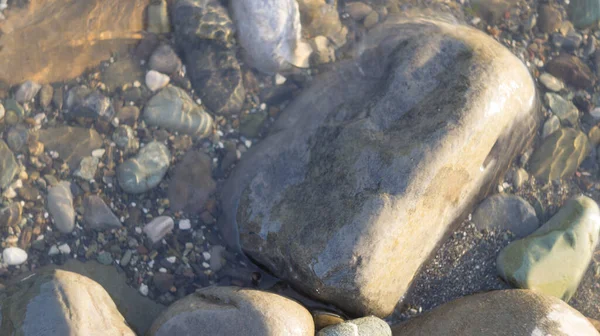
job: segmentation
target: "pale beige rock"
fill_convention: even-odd
[[[144,27],[144,12],[150,0],[130,0],[126,1],[114,0],[32,0],[27,8],[11,10],[7,19],[0,22],[0,43],[1,47],[0,52],[0,81],[15,84],[30,80],[43,84],[70,79],[80,75],[88,68],[96,66],[103,60],[108,60],[112,53],[126,54],[129,48],[141,38]]]

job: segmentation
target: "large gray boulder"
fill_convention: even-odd
[[[206,287],[174,303],[156,319],[149,331],[147,336],[193,336],[198,335],[279,336],[297,336],[314,335],[314,324],[311,315],[304,307],[292,300],[279,295],[263,291],[233,287]]]
[[[591,323],[580,313],[565,303],[556,298],[527,290],[502,290],[469,296],[450,302],[405,323],[392,327],[393,336],[478,336],[482,335],[497,336],[547,335],[560,336],[596,336],[600,335]]]
[[[416,272],[457,220],[496,185],[497,179],[538,128],[539,117],[535,86],[526,67],[509,51],[482,32],[463,26],[425,18],[405,18],[393,17],[372,31],[356,59],[340,62],[336,70],[324,75],[291,104],[274,125],[272,134],[252,149],[236,167],[223,189],[221,232],[232,246],[238,246],[256,261],[306,294],[336,305],[352,314],[385,316],[391,313],[397,301],[406,291]]]
[[[0,330],[0,335],[39,336],[62,336],[67,335],[80,336],[134,336],[135,334],[128,326],[109,295],[99,284],[84,276],[78,274],[60,270],[48,270],[25,278],[8,287],[0,296],[1,317]]]

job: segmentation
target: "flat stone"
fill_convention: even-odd
[[[205,203],[216,188],[216,183],[212,177],[212,160],[208,155],[198,151],[192,150],[187,153],[184,158],[175,168],[174,174],[169,185],[168,193],[171,209],[175,211],[185,210],[187,212],[197,213],[201,212],[204,208]]]
[[[530,234],[539,227],[539,221],[537,217],[534,208],[522,198],[518,196],[503,194],[496,194],[484,200],[477,208],[473,214],[472,220],[478,230],[507,230],[512,232],[518,237],[524,237]]]
[[[163,127],[171,131],[175,131],[196,136],[200,138],[208,136],[212,132],[213,120],[211,116],[199,105],[194,102],[185,91],[175,86],[169,85],[156,94],[147,104],[144,110],[143,118],[149,126],[154,126]]]
[[[38,189],[34,187],[29,184],[24,184],[22,187],[17,189],[17,193],[22,200],[34,202],[37,201],[40,196],[40,193]]]
[[[548,118],[548,120],[544,123],[542,133],[542,138],[546,138],[547,137],[561,128],[561,125],[560,120],[556,115],[552,115],[552,116]]]
[[[554,180],[573,175],[581,163],[589,153],[591,149],[586,135],[580,131],[570,128],[562,128],[547,136],[542,143],[533,153],[529,161],[529,172],[545,181]]]
[[[118,88],[121,88],[126,85],[132,86],[135,81],[143,82],[145,73],[138,61],[137,61],[131,57],[127,57],[118,60],[107,68],[101,75],[102,82],[106,85],[109,90],[113,91]],[[128,53],[124,53],[123,55],[128,55]]]
[[[12,265],[20,265],[26,262],[28,258],[27,252],[17,247],[8,247],[3,250],[2,255],[4,263],[8,264],[9,266]]]
[[[338,62],[336,69],[318,78],[280,114],[268,137],[252,147],[239,162],[224,185],[220,197],[223,214],[219,220],[220,232],[231,247],[240,249],[259,264],[303,293],[332,304],[353,315],[387,316],[408,288],[415,274],[458,220],[467,214],[484,195],[497,187],[499,178],[537,130],[540,116],[536,101],[536,86],[527,69],[511,52],[478,30],[431,19],[402,19],[391,16],[365,37],[364,51],[359,59]],[[429,62],[420,63],[425,54]]]
[[[29,80],[42,84],[70,80],[81,75],[85,70],[95,67],[111,57],[113,53],[126,55],[129,48],[142,38],[141,32],[144,28],[144,12],[150,0],[119,1],[115,0],[93,0],[87,1],[71,0],[29,1],[26,8],[11,7],[10,16],[1,23],[3,33],[0,37],[0,45],[4,46],[0,52],[0,80],[11,85],[22,83]],[[35,45],[36,53],[31,52],[31,47]]]
[[[564,87],[564,83],[555,77],[548,73],[544,73],[539,76],[539,80],[548,90],[552,91],[557,92],[561,91]]]
[[[589,321],[579,312],[558,299],[528,290],[501,290],[468,296],[452,301],[418,317],[413,318],[406,322],[392,327],[393,336],[434,336],[517,335],[561,335],[570,336],[583,335],[596,336],[600,335]]]
[[[84,222],[87,228],[93,229],[98,231],[114,229],[118,229],[122,227],[122,225],[120,221],[100,196],[94,195],[89,195],[84,198],[83,204],[84,208]]]
[[[97,257],[97,261],[102,264],[105,265],[111,265],[113,262],[114,261],[112,257],[110,252],[105,251],[101,251],[103,252],[98,253]]]
[[[208,335],[226,335],[253,336],[257,335],[272,336],[278,335],[297,336],[314,335],[314,325],[310,313],[303,307],[294,301],[273,293],[250,289],[231,287],[207,287],[199,290],[174,303],[156,319],[149,331],[147,336],[164,336],[169,335],[188,336],[197,335],[199,330]]]
[[[136,194],[145,192],[155,187],[161,182],[169,167],[171,158],[168,148],[164,144],[154,141],[141,149],[136,156],[125,161],[117,167],[117,176],[119,184],[124,191],[128,193]]]
[[[362,2],[361,2],[355,1],[357,2],[352,2],[346,3],[344,8],[345,12],[349,14],[351,18],[357,21],[360,21],[364,19],[367,15],[373,11],[373,9],[368,5]]]
[[[239,130],[241,134],[245,136],[250,138],[254,138],[258,137],[261,128],[264,122],[268,116],[267,112],[261,110],[254,113],[245,114],[241,116]]]
[[[144,226],[143,231],[154,244],[161,240],[169,233],[174,229],[174,222],[172,218],[167,216],[160,216],[155,218],[150,222]]]
[[[600,4],[594,1],[588,0],[571,0],[568,7],[569,16],[572,21],[574,26],[578,28],[586,28],[597,24],[600,19]]]
[[[579,122],[579,112],[577,108],[571,101],[567,101],[559,95],[554,93],[546,93],[545,98],[546,102],[552,111],[562,122],[568,126],[577,126]]]
[[[317,334],[317,336],[351,336],[355,335],[366,336],[392,336],[392,332],[389,326],[385,321],[373,316],[365,317],[347,321],[335,325],[329,326],[321,330]]]
[[[557,297],[567,302],[575,292],[591,260],[595,250],[600,232],[600,210],[596,202],[586,196],[579,196],[570,200],[544,225],[527,237],[512,243],[502,250],[498,256],[497,263],[498,271],[501,277],[514,286],[521,288],[534,290]]]
[[[93,180],[97,170],[99,162],[100,162],[99,158],[92,156],[87,156],[81,160],[79,169],[73,174],[87,181]]]
[[[14,177],[17,173],[18,167],[15,157],[13,153],[4,141],[0,139],[0,189],[5,189],[12,181]]]
[[[566,83],[578,89],[586,89],[591,87],[595,83],[595,79],[591,70],[588,66],[577,57],[567,54],[562,54],[547,62],[546,67],[547,72],[562,80]]]
[[[61,159],[67,163],[72,170],[77,169],[83,157],[91,155],[92,151],[102,146],[102,139],[96,130],[77,127],[63,126],[46,129],[39,131],[39,141],[43,143],[46,149],[52,151],[56,151]]]
[[[28,128],[24,125],[19,124],[19,125],[14,126],[9,129],[6,135],[6,142],[10,149],[14,152],[19,153],[23,152],[26,148],[30,133]]]
[[[24,103],[29,102],[35,97],[41,88],[40,84],[31,81],[27,81],[20,85],[15,94],[15,100],[20,103]]]
[[[117,118],[118,118],[121,125],[123,125],[134,126],[138,119],[140,114],[140,109],[136,106],[125,106],[121,108],[117,114]]]
[[[77,101],[70,109],[69,117],[75,117],[86,118],[94,120],[100,120],[110,122],[115,115],[115,111],[109,98],[96,91],[85,96],[81,101]]]
[[[1,306],[2,312],[6,322],[0,326],[0,334],[7,335],[46,335],[50,336],[67,335],[95,335],[101,330],[103,335],[112,336],[131,336],[135,335],[128,326],[109,295],[99,284],[88,278],[77,274],[60,270],[50,270],[42,272],[37,272],[12,283],[2,295]]]
[[[182,61],[172,47],[167,44],[162,44],[156,48],[150,57],[149,61],[149,65],[150,69],[169,75],[173,74],[181,70],[182,66]]]

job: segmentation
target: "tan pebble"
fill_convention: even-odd
[[[372,11],[365,19],[363,23],[364,27],[368,29],[370,29],[376,25],[379,21],[379,15],[376,11]]]

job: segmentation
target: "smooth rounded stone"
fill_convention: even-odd
[[[21,222],[22,216],[22,205],[18,202],[14,202],[4,208],[0,209],[0,228],[6,228],[17,225]]]
[[[593,109],[589,112],[589,114],[593,119],[595,122],[599,122],[600,120],[600,108],[598,107],[597,107]]]
[[[38,197],[40,197],[40,193],[39,190],[32,186],[27,184],[26,184],[22,186],[23,187],[17,189],[17,193],[20,198],[26,201],[30,201],[34,202],[38,200]]]
[[[539,80],[548,90],[552,91],[557,92],[561,91],[564,87],[564,83],[555,77],[548,73],[544,73],[539,76]]]
[[[14,152],[19,153],[23,152],[27,147],[27,142],[29,138],[29,129],[25,126],[21,124],[14,126],[9,129],[6,135],[6,142],[9,148]]]
[[[74,108],[83,104],[83,102],[88,95],[92,93],[91,89],[84,85],[78,85],[71,88],[67,93],[65,99],[65,104],[66,108],[70,110]]]
[[[99,195],[88,195],[83,199],[84,213],[84,222],[87,228],[88,228],[100,231],[114,229],[118,229],[122,227],[122,225],[120,221],[114,213]]]
[[[238,248],[271,272],[300,291],[355,315],[387,316],[407,289],[416,273],[444,236],[488,191],[495,189],[499,178],[539,128],[539,105],[536,99],[536,86],[527,69],[513,54],[491,38],[478,30],[431,19],[390,18],[367,34],[363,52],[359,59],[338,62],[336,69],[319,77],[281,113],[269,136],[251,148],[238,163],[223,187],[221,197],[223,213],[219,221],[220,232],[232,248]]]
[[[172,218],[167,216],[160,216],[155,218],[150,222],[144,226],[143,231],[152,242],[152,243],[156,243],[163,239],[164,237],[174,229],[174,222]]]
[[[103,265],[111,265],[113,262],[114,261],[110,252],[105,251],[101,251],[103,252],[98,253],[97,258],[96,258],[99,263]]]
[[[0,120],[2,120],[4,118],[5,114],[5,110],[4,106],[0,103]]]
[[[514,187],[518,189],[522,187],[525,182],[529,180],[529,175],[526,170],[522,168],[519,168],[512,172],[512,179],[511,179],[514,186]]]
[[[559,95],[555,93],[546,93],[544,98],[546,102],[552,111],[561,121],[567,125],[572,126],[577,126],[579,122],[579,112],[576,106],[570,101],[565,100],[564,98]]]
[[[528,237],[515,241],[503,249],[497,257],[497,266],[500,276],[512,285],[521,288],[534,290],[557,297],[567,302],[575,292],[592,259],[597,244],[600,231],[600,211],[595,201],[585,196],[578,196],[568,201],[550,220]]]
[[[180,132],[202,138],[208,136],[212,131],[213,119],[202,107],[194,102],[185,91],[175,86],[169,85],[149,100],[144,110],[143,118],[149,126],[165,127],[167,130]]]
[[[113,134],[112,138],[118,148],[122,150],[126,155],[128,154],[135,153],[139,148],[139,141],[135,135],[134,131],[130,126],[126,125],[120,125]]]
[[[339,324],[327,327],[321,330],[317,334],[317,336],[353,336],[357,335],[364,336],[392,336],[392,332],[387,322],[373,316],[365,317],[343,322]]]
[[[4,141],[0,139],[0,189],[5,189],[12,181],[18,170],[18,166],[17,162],[13,153],[8,146]]]
[[[160,34],[169,33],[171,29],[168,13],[167,4],[165,0],[160,0],[152,3],[148,5],[147,12],[147,21],[148,19],[147,31],[151,33]]]
[[[472,221],[478,230],[507,230],[512,232],[518,237],[524,237],[530,234],[539,227],[539,221],[537,217],[534,208],[522,198],[518,196],[505,194],[496,194],[484,200],[477,208],[473,214]]]
[[[23,119],[25,116],[25,111],[23,107],[15,100],[11,99],[7,99],[5,100],[4,101],[4,107],[6,112],[6,117],[8,120],[9,115],[13,115],[19,120]]]
[[[149,61],[149,66],[152,70],[169,75],[173,74],[181,70],[182,66],[182,62],[177,54],[170,45],[166,44],[162,44],[157,47],[151,55]]]
[[[26,81],[25,83],[21,84],[15,93],[15,100],[20,103],[24,103],[29,102],[37,95],[42,86],[39,84],[32,81]]]
[[[5,323],[0,326],[0,335],[30,335],[61,336],[66,335],[81,336],[85,335],[128,336],[135,335],[128,326],[109,295],[103,287],[87,277],[75,273],[54,269],[36,273],[10,285],[2,295],[1,308]]]
[[[49,189],[48,193],[47,204],[48,210],[54,221],[55,227],[61,232],[67,234],[72,232],[75,226],[75,211],[73,205],[73,196],[71,190],[71,182],[63,181]]]
[[[187,152],[184,158],[175,168],[174,174],[169,185],[168,193],[171,209],[175,211],[185,210],[187,212],[197,213],[203,210],[205,204],[209,197],[216,190],[216,183],[212,177],[212,160],[207,154],[194,150]]]
[[[590,142],[590,144],[594,147],[598,147],[596,146],[600,145],[600,127],[598,126],[593,126],[588,133],[588,138]]]
[[[201,98],[204,105],[212,112],[219,114],[239,114],[245,100],[246,93],[243,83],[243,76],[236,55],[236,50],[233,44],[234,27],[226,9],[215,1],[202,1],[180,0],[173,6],[172,17],[175,27],[175,37],[178,45],[184,52],[186,67],[192,85]]]
[[[326,36],[331,43],[336,47],[340,47],[346,43],[348,29],[342,24],[338,10],[337,1],[319,0],[297,0],[299,9],[303,36]]]
[[[598,2],[591,0],[572,0],[569,4],[568,10],[570,19],[575,27],[580,28],[584,28],[592,26],[598,23],[600,19],[600,5]]]
[[[556,115],[552,115],[543,125],[542,136],[543,139],[547,137],[561,128],[560,120],[559,119]]]
[[[170,164],[171,156],[167,147],[163,144],[154,140],[141,149],[136,156],[127,160],[118,166],[117,171],[117,176],[119,184],[125,192],[136,194],[145,192],[157,186],[162,180],[167,171]]]
[[[365,28],[370,29],[374,27],[379,21],[379,14],[375,11],[373,11],[364,19],[363,24]]]
[[[42,106],[42,109],[47,109],[50,105],[52,101],[54,93],[54,89],[51,85],[47,84],[43,84],[39,93],[39,103],[41,108]]]
[[[87,156],[91,155],[92,151],[102,147],[102,139],[96,130],[78,127],[62,126],[45,129],[39,131],[39,141],[43,143],[46,149],[50,151],[54,151],[59,154],[59,158],[67,163],[72,171],[77,169],[82,159]]]
[[[92,156],[87,156],[89,157],[85,157],[81,160],[79,169],[75,171],[74,175],[88,181],[93,180],[97,170],[100,159]]]
[[[555,180],[573,175],[581,163],[589,153],[591,149],[586,135],[580,131],[570,128],[562,128],[547,136],[539,147],[533,153],[529,161],[529,172],[536,177],[546,181]]]
[[[79,101],[79,98],[76,98],[69,110],[69,117],[76,117],[87,118],[95,120],[111,121],[115,114],[115,111],[109,98],[95,91],[87,95],[83,99]],[[71,105],[68,102],[67,105]]]
[[[27,252],[17,247],[8,247],[3,250],[2,254],[3,262],[10,266],[19,265],[25,263],[28,258]]]
[[[357,21],[361,21],[362,20],[369,14],[374,10],[368,5],[362,2],[355,1],[357,2],[352,2],[346,3],[344,8],[345,12],[349,14],[351,18]]]
[[[559,299],[529,290],[500,290],[468,296],[447,303],[406,322],[392,327],[393,336],[468,336],[491,335],[529,335],[533,336],[550,335],[576,336],[583,335],[596,336],[600,335],[583,315]]]
[[[140,112],[139,108],[136,106],[125,106],[121,108],[117,114],[117,118],[118,118],[120,124],[123,125],[134,126],[139,118]]]
[[[127,266],[130,262],[132,258],[133,254],[132,250],[127,250],[123,255],[120,260],[119,265],[121,265],[123,267]]]
[[[231,3],[232,15],[237,28],[239,43],[244,50],[247,63],[258,70],[267,74],[273,74],[289,69],[293,66],[304,68],[309,67],[309,57],[312,52],[310,45],[301,40],[301,32],[300,13],[297,2],[293,0],[240,0]]]
[[[188,336],[197,335],[199,330],[208,335],[249,335],[273,336],[277,335],[296,336],[314,335],[314,326],[311,315],[304,307],[292,300],[279,295],[263,291],[236,287],[205,287],[190,295],[173,303],[163,314],[158,317],[148,332],[148,336],[164,336],[169,335]]]
[[[591,70],[582,60],[575,56],[567,54],[562,54],[546,62],[546,71],[556,77],[568,84],[578,89],[587,89],[595,83],[595,79]]]
[[[537,28],[543,33],[551,33],[557,30],[561,26],[562,22],[562,15],[560,11],[557,7],[551,5],[545,4],[541,4],[538,10]]]
[[[152,91],[156,91],[163,88],[168,85],[168,84],[170,80],[169,76],[161,73],[154,70],[150,70],[146,75],[145,80],[146,86]]]

